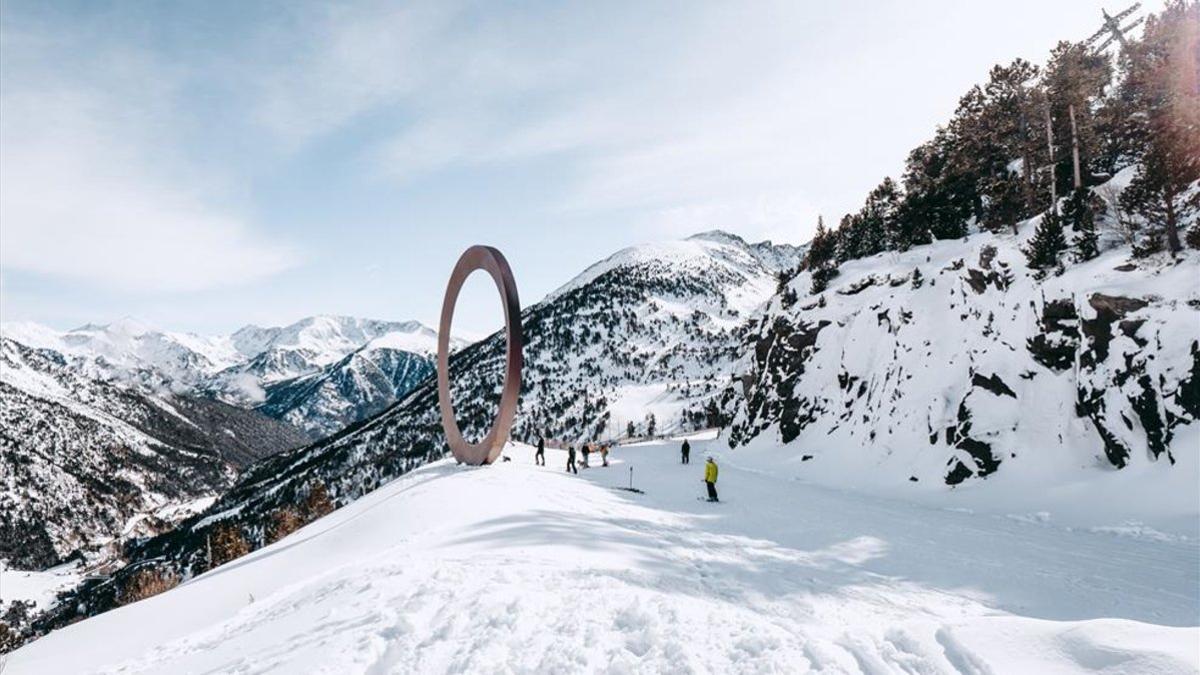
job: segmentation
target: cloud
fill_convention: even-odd
[[[338,5],[298,3],[290,6],[275,21],[256,33],[247,57],[253,59],[254,67],[234,69],[229,75],[243,81],[251,96],[250,109],[255,120],[287,143],[298,145],[342,127],[361,114],[395,104],[416,92],[431,78],[448,75],[436,67],[446,46],[440,40],[457,12],[457,2],[414,2],[402,6],[380,2]]]
[[[236,284],[271,275],[296,264],[300,258],[294,249],[257,232],[232,209],[222,206],[219,185],[179,155],[178,129],[169,122],[177,117],[175,98],[180,75],[135,52],[125,50],[90,52],[88,60],[74,64],[54,55],[64,38],[14,32],[6,26],[4,59],[15,64],[5,68],[0,113],[0,264],[8,271],[20,271],[119,289],[152,292],[192,291]]]
[[[819,212],[831,224],[860,205],[865,194],[886,175],[898,175],[908,150],[931,135],[937,122],[951,113],[958,96],[996,61],[1010,59],[1026,46],[1011,37],[1020,33],[1036,47],[1024,54],[1034,59],[1070,28],[1066,21],[1088,23],[1094,14],[1086,1],[1055,9],[1057,25],[1040,24],[1034,32],[1020,22],[1035,3],[979,8],[945,0],[927,3],[818,5],[790,2],[593,5],[585,10],[456,18],[449,33],[434,36],[438,78],[415,81],[403,97],[408,109],[404,126],[375,152],[385,173],[400,181],[459,167],[500,169],[516,174],[550,156],[557,170],[542,206],[569,216],[610,217],[632,229],[675,233],[686,216],[709,217],[749,236],[767,234],[800,241],[811,235]],[[985,37],[959,28],[970,23],[996,27]],[[473,63],[488,63],[490,77],[474,77]],[[509,32],[509,40],[494,39],[497,32]]]
[[[485,62],[493,76],[420,81],[408,94],[410,119],[387,141],[372,151],[384,173],[400,181],[461,166],[520,169],[552,155],[562,168],[565,190],[547,193],[543,208],[573,215],[634,214],[631,225],[673,235],[719,225],[751,235],[804,240],[817,219],[804,179],[823,158],[827,145],[812,142],[805,111],[806,92],[795,76],[798,56],[786,48],[789,5],[765,5],[731,17],[729,8],[695,5],[667,16],[641,17],[637,11],[616,9],[563,16],[553,13],[494,22],[515,34],[503,41],[492,39],[493,22],[455,22],[457,41],[440,36],[439,72],[474,73],[470,65]],[[670,30],[648,30],[644,22],[652,17]],[[728,25],[738,25],[739,37],[730,37]],[[689,216],[698,219],[690,228],[681,223]],[[803,229],[787,219],[809,223]]]

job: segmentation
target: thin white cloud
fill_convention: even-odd
[[[299,261],[295,250],[256,232],[232,210],[218,205],[211,181],[180,157],[175,138],[173,96],[178,84],[176,74],[128,50],[91,54],[86,63],[65,65],[53,51],[62,47],[61,40],[32,34],[15,34],[6,28],[4,58],[18,64],[6,69],[0,109],[0,263],[6,271],[22,271],[119,289],[152,292],[192,291],[241,283],[280,272]]]
[[[231,76],[243,79],[251,97],[251,112],[255,119],[286,142],[298,145],[347,124],[362,113],[394,104],[417,90],[425,81],[440,74],[435,67],[441,59],[439,37],[456,13],[456,2],[416,2],[400,6],[393,3],[368,2],[355,5],[291,4],[276,23],[258,32],[249,53],[240,56],[255,59],[251,67],[239,69],[235,63]]]
[[[631,226],[677,232],[682,218],[706,216],[748,236],[773,236],[801,242],[811,235],[820,208],[831,223],[855,207],[879,179],[900,172],[906,151],[929,136],[969,85],[985,77],[989,65],[1021,55],[1039,61],[1056,40],[1074,30],[1062,20],[1016,41],[1003,27],[1020,25],[1031,1],[1011,7],[966,8],[949,0],[915,4],[698,3],[670,6],[600,6],[565,17],[555,12],[454,25],[454,33],[437,37],[439,73],[469,72],[468,64],[485,60],[495,73],[519,72],[518,87],[505,80],[471,79],[469,88],[456,78],[422,80],[405,94],[411,121],[377,152],[385,171],[400,180],[457,166],[508,165],[519,171],[522,163],[555,154],[572,182],[561,192],[547,193],[545,206],[568,213],[615,214]],[[1085,0],[1055,8],[1056,18],[1091,25],[1095,4]],[[999,32],[985,40],[963,26],[971,22],[994,24]],[[489,39],[497,29],[512,32],[506,42]]]

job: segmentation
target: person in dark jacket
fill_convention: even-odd
[[[581,446],[582,458],[582,468],[589,468],[589,457],[591,452],[591,448],[589,444],[585,443]]]
[[[686,438],[683,442],[681,449],[681,464],[690,464],[690,445]]]
[[[535,464],[543,466],[545,465],[545,457],[544,453],[545,449],[545,439],[541,436],[538,441],[535,456]]]
[[[567,466],[566,471],[577,474],[578,472],[575,461],[576,453],[574,446],[569,446],[568,453]]]

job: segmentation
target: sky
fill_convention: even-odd
[[[806,2],[359,2],[58,2],[6,0],[0,5],[0,320],[41,322],[60,329],[132,316],[166,329],[220,334],[249,323],[278,326],[317,313],[437,322],[446,280],[461,251],[477,242],[501,248],[513,267],[523,305],[532,304],[595,262],[626,246],[721,228],[753,240],[801,243],[811,237],[818,215],[834,223],[886,175],[898,176],[906,154],[952,114],[958,98],[994,64],[1022,57],[1041,64],[1058,39],[1083,39],[1099,28],[1101,3],[1085,0]],[[455,333],[476,338],[499,326],[503,315],[489,279],[472,275],[455,315]]]

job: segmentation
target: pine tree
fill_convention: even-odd
[[[961,162],[953,160],[958,151],[959,138],[946,128],[939,128],[933,139],[913,150],[907,159],[903,182],[906,199],[902,208],[905,228],[909,233],[927,234],[935,239],[952,239],[962,237],[966,231],[966,223],[973,215],[978,196],[973,178],[962,171]],[[924,243],[913,238],[913,244]]]
[[[858,214],[845,214],[840,222],[837,231],[837,247],[835,259],[838,264],[863,257],[864,246],[862,229]]]
[[[1073,256],[1076,262],[1082,262],[1093,259],[1099,255],[1098,244],[1098,237],[1095,225],[1095,215],[1090,192],[1087,188],[1081,188],[1073,191],[1064,205],[1064,214],[1066,223],[1070,225],[1075,232],[1075,236],[1072,242]]]
[[[1185,242],[1187,246],[1195,250],[1200,250],[1200,222],[1192,226],[1188,231],[1185,237]]]
[[[1088,185],[1094,156],[1098,153],[1100,144],[1097,140],[1097,123],[1092,111],[1112,80],[1112,67],[1109,58],[1081,44],[1062,41],[1053,49],[1044,71],[1043,86],[1053,122],[1055,145],[1055,174],[1058,194],[1067,194],[1076,187],[1074,183],[1073,149],[1078,149],[1082,187]]]
[[[873,239],[877,241],[876,250],[872,254],[887,250],[902,251],[910,247],[910,243],[904,238],[900,222],[900,211],[901,195],[899,187],[891,177],[887,177],[869,194],[864,209],[864,216],[869,222],[874,235]]]
[[[989,195],[989,200],[985,208],[983,225],[991,231],[998,231],[1004,229],[1010,229],[1017,235],[1017,223],[1022,220],[1026,211],[1026,196],[1021,177],[1007,170],[995,176],[985,185],[985,190]]]
[[[832,232],[825,228],[823,221],[819,216],[816,233],[811,241],[802,266],[809,271],[812,279],[811,293],[817,294],[823,291],[829,280],[838,274],[836,266],[840,256],[839,243],[842,239],[840,233]]]
[[[1200,3],[1175,0],[1160,15],[1149,17],[1141,40],[1134,43],[1123,57],[1127,72],[1122,84],[1123,96],[1131,110],[1130,145],[1139,152],[1139,171],[1120,197],[1122,206],[1146,221],[1146,240],[1135,246],[1135,253],[1147,253],[1164,247],[1174,255],[1181,250],[1179,227],[1200,209],[1200,194],[1189,190],[1190,183],[1200,178],[1200,92],[1188,78],[1195,78],[1194,51],[1200,24]]]
[[[636,437],[636,426],[632,420],[630,420],[627,425],[626,430],[626,438],[632,438]]]
[[[1059,256],[1067,247],[1060,216],[1052,211],[1047,211],[1042,217],[1027,247],[1024,251],[1029,267],[1038,270],[1044,271],[1059,265]]]
[[[1035,111],[1037,98],[1034,83],[1039,71],[1037,67],[1022,59],[1017,59],[1009,65],[992,67],[986,86],[973,88],[961,101],[951,124],[954,140],[951,146],[950,164],[963,180],[974,184],[977,196],[973,202],[974,214],[985,227],[994,231],[1007,227],[1015,228],[1016,222],[1033,214],[1034,194],[1032,167],[1036,163],[1040,164],[1043,144],[1039,142],[1035,120],[1041,118]]]
[[[816,295],[821,293],[827,289],[829,282],[839,274],[837,267],[828,266],[812,271],[812,281],[810,290],[811,294]]]
[[[652,413],[647,413],[646,419],[647,437],[653,437],[655,433],[656,429],[656,416]]]

